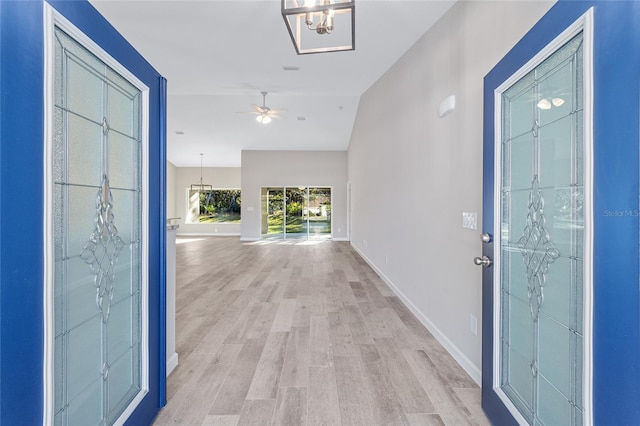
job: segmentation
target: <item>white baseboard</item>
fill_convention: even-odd
[[[178,354],[174,352],[174,354],[167,360],[166,371],[166,376],[168,377],[173,370],[177,367],[178,363]]]
[[[251,237],[241,237],[240,240],[243,241],[248,241],[246,242],[253,241],[259,241],[260,239],[261,238]]]
[[[383,280],[405,305],[438,341],[452,356],[458,363],[470,376],[479,386],[481,386],[482,374],[480,369],[451,341],[424,313],[413,304],[411,300],[404,295],[400,289],[365,255],[352,241],[351,245],[354,249],[369,265]]]
[[[332,238],[333,241],[349,241],[348,238],[344,237],[340,237],[342,238]]]

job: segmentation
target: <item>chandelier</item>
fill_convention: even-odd
[[[193,184],[190,185],[190,190],[193,191],[203,192],[206,191],[212,191],[213,187],[211,186],[213,185],[205,184],[202,176],[203,153],[200,153],[201,158],[200,175],[200,179],[199,183]]]
[[[305,54],[355,50],[355,1],[341,0],[281,0],[281,11],[296,51],[300,55]]]

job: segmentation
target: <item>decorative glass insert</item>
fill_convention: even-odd
[[[526,420],[533,425],[581,424],[583,408],[582,394],[583,352],[582,298],[583,290],[582,265],[584,255],[583,174],[583,47],[581,33],[559,49],[502,94],[501,191],[500,265],[501,269],[500,298],[500,386]]]
[[[123,240],[119,237],[114,218],[112,196],[108,178],[104,174],[101,185],[96,198],[96,206],[95,227],[89,238],[89,240],[81,252],[80,257],[89,265],[91,272],[94,276],[94,284],[96,288],[96,305],[100,312],[103,321],[106,325],[109,318],[113,296],[113,287],[118,257],[124,245]]]
[[[141,390],[141,344],[142,239],[142,98],[139,90],[63,31],[55,28],[54,144],[53,172],[54,184],[54,304],[55,326],[54,385],[54,424],[59,425],[109,425],[114,423]]]
[[[544,197],[539,187],[537,174],[533,180],[529,196],[528,210],[525,229],[517,244],[522,254],[526,272],[528,300],[533,321],[537,321],[542,306],[544,302],[544,284],[549,267],[560,254],[551,240],[549,232],[546,226],[546,220],[544,212]]]

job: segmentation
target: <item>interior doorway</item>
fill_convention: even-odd
[[[261,232],[262,238],[277,239],[327,239],[331,238],[332,229],[331,210],[332,199],[330,187],[319,187],[302,186],[298,187],[261,187],[262,206],[261,211]]]

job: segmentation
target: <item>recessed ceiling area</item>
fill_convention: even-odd
[[[378,79],[453,5],[454,1],[424,0],[356,0],[355,51],[300,55],[296,54],[281,14],[279,0],[247,1],[243,0],[173,1],[155,1],[89,0],[92,4],[168,81],[167,159],[178,167],[199,167],[202,152],[204,167],[240,167],[241,150],[347,150],[360,96]],[[265,104],[271,108],[287,110],[269,124],[259,124],[249,112],[253,110],[250,104],[262,105],[262,91],[268,92]]]

